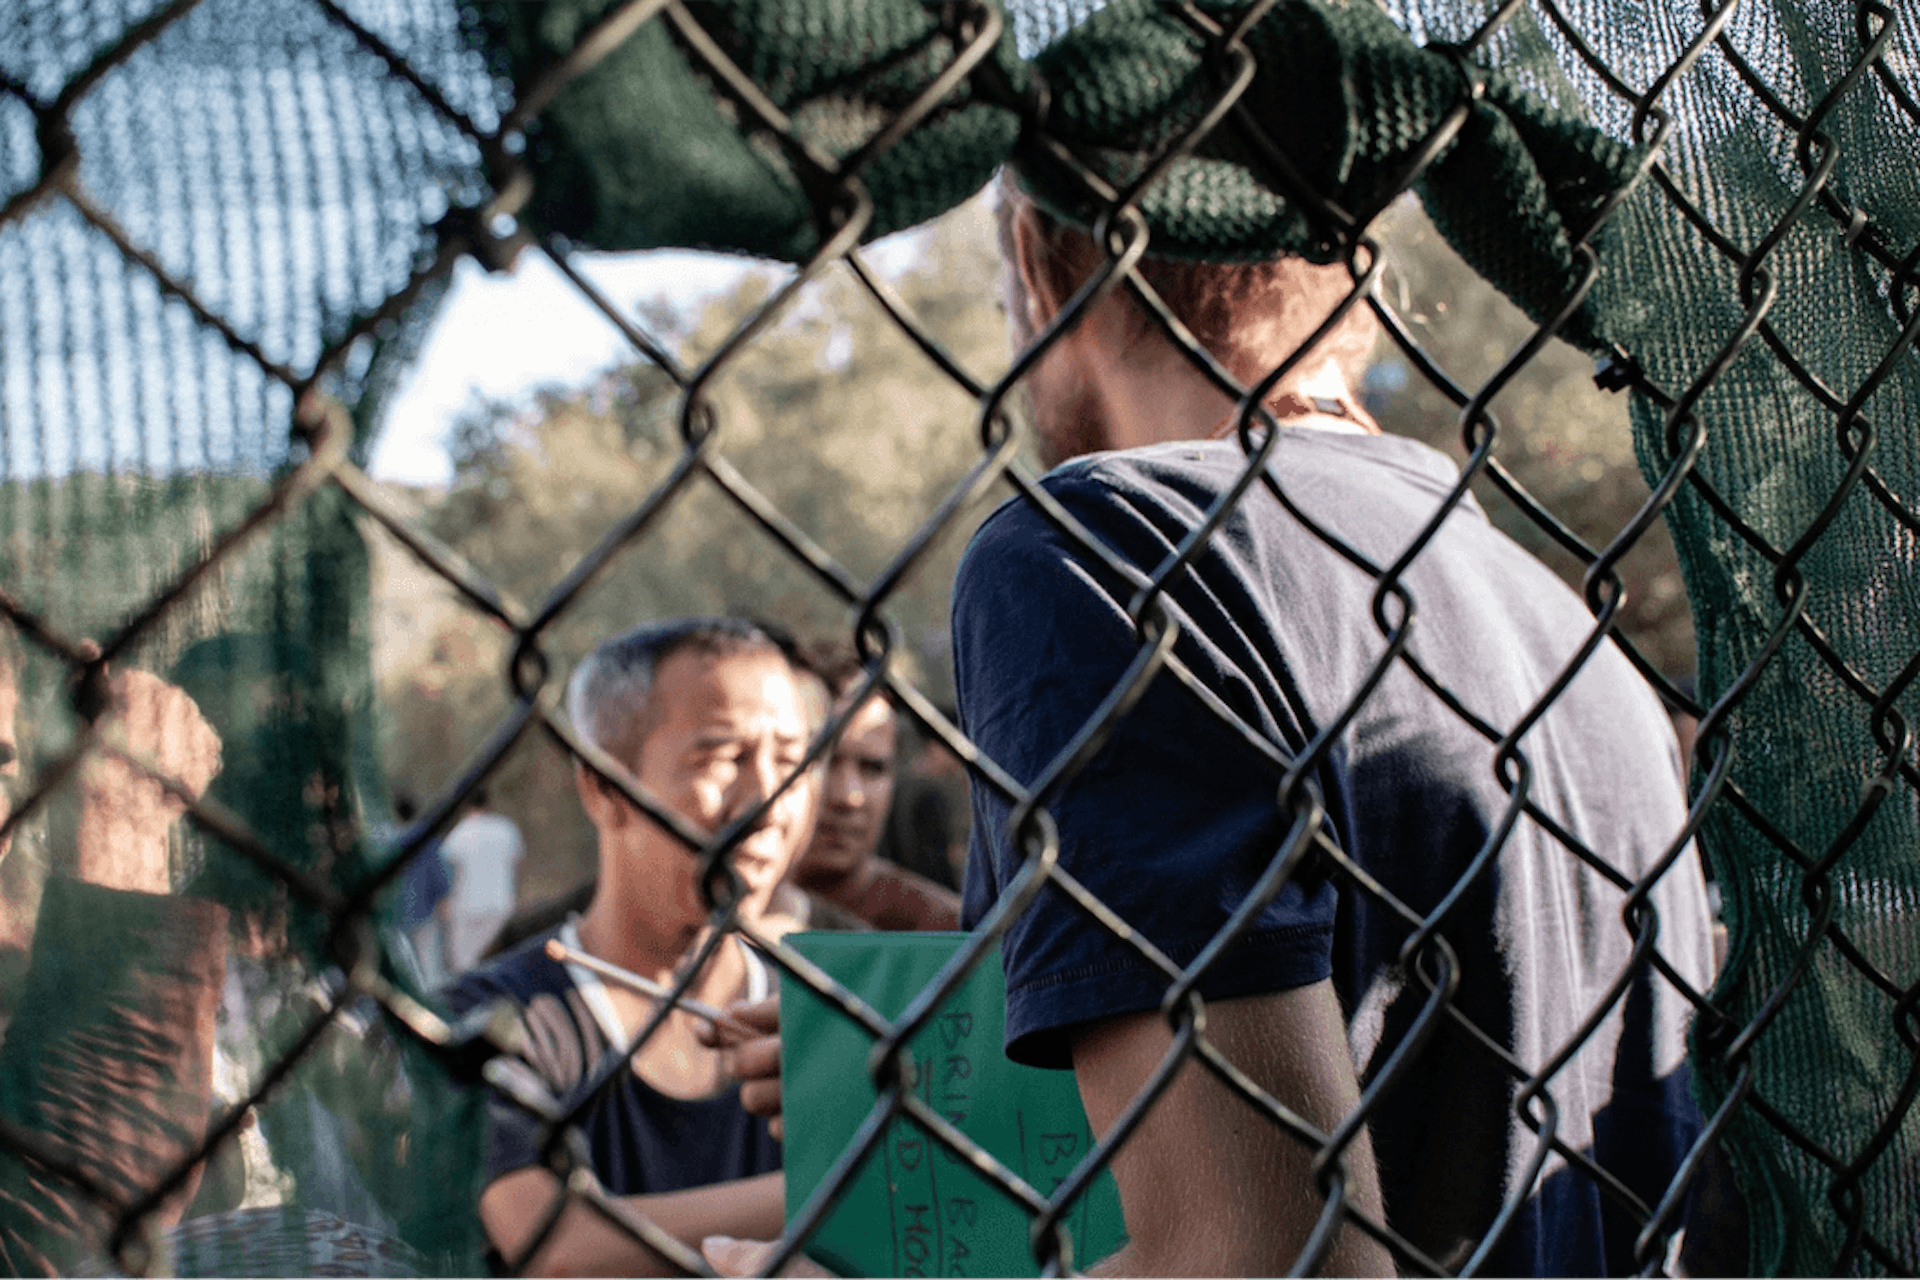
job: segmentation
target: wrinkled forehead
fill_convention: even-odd
[[[765,735],[805,739],[812,723],[805,688],[798,673],[778,649],[755,647],[724,652],[680,651],[663,660],[657,672],[650,709],[657,731]]]

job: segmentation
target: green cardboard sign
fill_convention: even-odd
[[[1031,1220],[1026,1210],[911,1119],[895,1118],[806,1247],[810,1257],[844,1276],[1037,1276],[1029,1241]],[[1050,1195],[1069,1177],[1093,1143],[1071,1072],[1020,1067],[1004,1057],[1005,981],[996,947],[911,1044],[916,1089],[925,1102],[1041,1193]],[[852,1140],[877,1099],[866,1065],[875,1040],[864,1030],[791,977],[782,986],[782,1054],[787,1212],[790,1222]],[[814,933],[792,934],[789,944],[890,1019],[898,1016],[967,940],[962,933]],[[1112,1174],[1103,1172],[1067,1215],[1075,1266],[1083,1268],[1119,1247],[1126,1237]]]

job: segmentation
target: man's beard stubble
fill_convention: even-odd
[[[1071,459],[1110,448],[1110,436],[1097,408],[1097,402],[1082,378],[1075,374],[1068,386],[1058,388],[1046,396],[1036,395],[1032,386],[1028,385],[1026,402],[1038,456],[1045,467],[1051,469]]]

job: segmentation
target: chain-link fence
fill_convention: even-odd
[[[913,1088],[907,1045],[1046,886],[1162,976],[1175,1043],[1307,1150],[1328,1206],[1299,1263],[1317,1266],[1346,1216],[1410,1272],[1482,1267],[1523,1210],[1565,1174],[1630,1224],[1633,1265],[1656,1272],[1722,1149],[1744,1192],[1755,1268],[1788,1272],[1914,1272],[1915,1242],[1915,763],[1909,726],[1917,614],[1913,450],[1919,30],[1912,5],[1569,3],[1389,3],[1404,44],[1274,43],[1273,25],[1354,5],[1110,6],[1102,31],[1172,95],[1120,127],[1131,151],[1103,146],[1088,99],[1122,73],[1064,36],[1089,16],[1069,6],[626,3],[490,7],[375,0],[12,0],[0,34],[0,421],[6,612],[19,633],[23,784],[5,826],[15,943],[34,942],[1,1061],[8,1262],[17,1269],[477,1268],[478,1097],[494,1089],[552,1124],[548,1155],[573,1201],[691,1270],[700,1258],[598,1183],[571,1125],[590,1100],[542,1097],[504,1069],[509,1023],[441,1017],[382,940],[380,896],[519,744],[543,736],[604,770],[562,711],[553,629],[650,534],[718,495],[840,606],[872,688],[956,752],[1010,811],[1003,907],[900,1019],[885,1019],[783,943],[767,953],[873,1035],[879,1103],[771,1260],[800,1248],[892,1123],[916,1123],[1030,1214],[1038,1262],[1061,1267],[1063,1212],[1134,1132],[1135,1112],[1048,1194],[974,1146]],[[1220,157],[1258,175],[1285,247],[1343,264],[1407,362],[1457,406],[1468,479],[1500,488],[1584,574],[1590,627],[1511,717],[1483,720],[1419,648],[1421,558],[1469,486],[1440,485],[1417,533],[1373,556],[1312,516],[1250,408],[1239,417],[1243,468],[1158,558],[1108,545],[1021,460],[1009,401],[1106,289],[1157,298],[1135,266],[1166,222],[1155,192]],[[500,268],[544,254],[677,390],[678,464],[528,604],[426,534],[362,469],[386,401],[461,256]],[[1399,1054],[1375,1051],[1355,1109],[1317,1126],[1237,1072],[1207,1037],[1193,998],[1258,907],[1315,879],[1392,919],[1420,1016],[1400,1028],[1412,1055],[1436,1027],[1475,1037],[1526,1143],[1479,1235],[1446,1257],[1349,1197],[1352,1143],[1396,1105]],[[1319,785],[1370,696],[1405,674],[1475,738],[1509,802],[1472,877],[1527,823],[1608,890],[1603,914],[1629,953],[1546,1043],[1483,1027],[1451,1002],[1455,967],[1475,944],[1447,927],[1472,878],[1420,904],[1343,846]],[[874,575],[853,573],[748,480],[710,391],[814,280],[849,267],[940,378],[973,400],[977,463]],[[982,751],[907,678],[888,603],[980,499],[1012,495],[1077,561],[1124,584],[1137,642],[1095,710],[1037,776]],[[1261,848],[1248,907],[1199,955],[1168,959],[1061,867],[1048,811],[1158,691],[1186,690],[1263,771],[1278,846]],[[1619,636],[1622,558],[1664,518],[1674,533],[1698,631],[1699,703],[1628,652],[1669,707],[1701,718],[1687,817],[1625,875],[1611,830],[1561,830],[1529,789],[1526,738]],[[1053,208],[1096,232],[1111,265],[991,383],[965,370],[862,262],[864,240],[935,216],[1017,155],[1048,158]],[[1168,606],[1217,533],[1259,506],[1285,511],[1367,580],[1369,656],[1350,687],[1311,690],[1298,740],[1278,736],[1196,671]],[[388,816],[374,761],[365,531],[378,525],[511,640],[506,713],[389,853],[368,831]],[[105,938],[112,915],[38,885],[83,871],[86,760],[105,754],[116,671],[166,671],[223,738],[225,766],[173,843],[171,879],[227,907],[225,925],[158,915]],[[1601,546],[1584,541],[1502,467],[1499,393],[1556,333],[1604,355],[1598,379],[1629,397],[1648,501]],[[1707,1124],[1664,1189],[1635,1189],[1552,1117],[1588,1041],[1650,990],[1691,1010],[1691,1066]],[[1459,251],[1516,298],[1538,326],[1492,377],[1461,383],[1376,286],[1393,253],[1372,232],[1380,211],[1415,187]],[[715,243],[800,264],[697,368],[598,293],[573,262],[579,249]],[[1697,833],[1723,893],[1731,947],[1711,993],[1652,905],[1689,864]],[[294,1253],[169,1222],[226,1160],[240,1205],[297,1207]],[[612,772],[607,780],[692,848],[716,925],[703,954],[743,927],[726,863],[748,823],[709,839]],[[1510,170],[1502,128],[1539,153],[1557,111],[1598,126],[1577,180]],[[231,1076],[204,1128],[192,1120],[194,1036],[223,998],[235,1013],[215,1067]],[[297,1178],[250,1161],[266,1116],[277,1149],[307,1153]],[[1429,1099],[1434,1143],[1451,1150],[1470,1120]],[[113,1076],[107,1104],[75,1120],[86,1074]],[[160,993],[114,975],[132,956],[165,976]],[[1164,314],[1158,324],[1213,378],[1226,375]],[[199,788],[144,758],[183,805]],[[715,127],[738,146],[674,151]],[[830,753],[843,713],[811,744],[808,765]],[[617,1057],[592,1072],[603,1089],[628,1070]],[[226,961],[198,940],[225,929]]]

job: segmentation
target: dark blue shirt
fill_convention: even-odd
[[[768,1131],[767,1122],[741,1108],[737,1084],[709,1099],[672,1098],[647,1085],[630,1068],[622,1067],[579,1119],[598,1179],[609,1192],[620,1195],[677,1191],[780,1170],[780,1146]],[[483,968],[468,972],[446,992],[446,1003],[456,1016],[480,1004],[504,998],[520,1008],[529,1048],[525,1064],[566,1108],[577,1102],[612,1044],[569,969],[544,954],[545,942],[559,931],[550,930],[526,941]],[[541,1162],[545,1123],[495,1091],[489,1091],[486,1181]]]
[[[397,922],[402,929],[411,930],[431,919],[439,905],[451,890],[451,876],[440,850],[440,841],[436,839],[415,852],[399,878],[400,894]]]
[[[1398,961],[1413,924],[1459,889],[1441,928],[1460,970],[1453,1008],[1495,1046],[1445,1024],[1369,1117],[1391,1221],[1433,1257],[1459,1267],[1509,1199],[1520,1208],[1482,1270],[1522,1274],[1597,1274],[1630,1269],[1634,1218],[1605,1208],[1598,1181],[1553,1152],[1530,1185],[1515,1177],[1545,1140],[1511,1112],[1519,1081],[1577,1041],[1592,1010],[1608,1012],[1551,1081],[1560,1145],[1599,1158],[1652,1205],[1701,1127],[1682,1066],[1688,1003],[1644,964],[1631,969],[1622,885],[1649,874],[1676,843],[1686,813],[1675,746],[1660,703],[1611,642],[1601,642],[1503,767],[1494,747],[1580,658],[1595,622],[1580,600],[1544,567],[1492,527],[1470,499],[1443,521],[1403,576],[1413,607],[1376,593],[1376,576],[1423,536],[1458,474],[1442,456],[1410,440],[1284,428],[1268,469],[1294,510],[1257,484],[1193,563],[1170,581],[1167,602],[1182,631],[1174,651],[1200,692],[1162,670],[1096,756],[1049,800],[1061,865],[1178,966],[1198,956],[1286,845],[1292,816],[1277,800],[1285,767],[1375,679],[1389,627],[1410,626],[1409,662],[1390,663],[1304,783],[1324,807],[1323,829],[1390,897],[1383,898],[1317,857],[1307,858],[1198,986],[1209,1000],[1282,990],[1332,978],[1363,1081],[1371,1079],[1412,1025],[1429,987]],[[1033,783],[1114,688],[1142,645],[1126,613],[1139,581],[1073,544],[1030,504],[1015,501],[990,518],[968,551],[955,588],[954,641],[962,728],[1016,781]],[[1050,884],[1005,934],[1010,1057],[1066,1067],[1076,1026],[1158,1007],[1170,981],[1134,944],[1101,927]],[[1145,575],[1164,562],[1244,467],[1238,444],[1218,441],[1092,455],[1051,473],[1044,487],[1120,561]],[[1698,989],[1708,981],[1709,916],[1692,849],[1682,849],[1651,894],[1662,954]],[[977,784],[966,910],[976,923],[1020,869],[1006,802]]]

